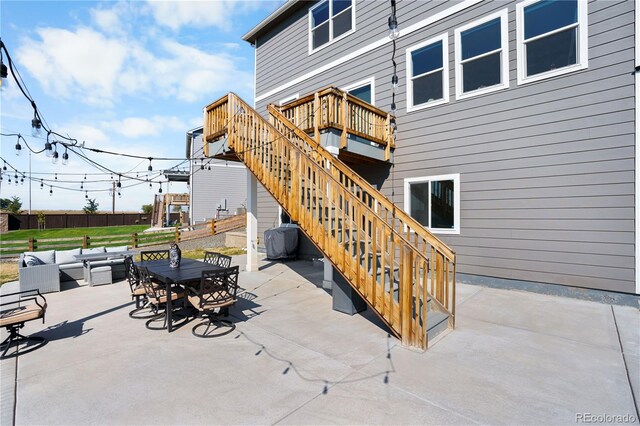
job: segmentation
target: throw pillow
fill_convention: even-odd
[[[105,247],[98,247],[94,248],[82,249],[82,254],[87,254],[104,253],[105,251]]]
[[[127,251],[128,249],[126,245],[124,246],[106,247],[106,252],[116,252]]]
[[[27,255],[36,257],[40,260],[41,260],[43,264],[55,264],[55,251],[53,250],[47,250],[49,251],[29,252],[24,252],[25,256]]]
[[[30,255],[25,255],[23,259],[27,267],[33,266],[44,265],[44,262],[37,257]]]
[[[76,249],[66,250],[60,250],[56,251],[56,255],[55,256],[57,264],[63,264],[78,263],[81,262],[74,257],[81,254],[81,248]]]

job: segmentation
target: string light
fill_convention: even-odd
[[[162,183],[159,183],[159,188],[158,193],[162,193]]]
[[[53,164],[57,164],[59,156],[59,155],[57,151],[57,144],[56,147],[54,149],[52,156],[52,162]]]
[[[16,154],[17,156],[21,156],[20,155],[22,151],[22,147],[20,143],[20,142],[19,138],[15,146]]]
[[[85,199],[88,199],[88,191],[85,191]]]
[[[35,110],[34,112],[34,117],[32,120],[32,136],[35,137],[40,137],[41,135],[42,124],[40,120],[37,116],[37,112]]]
[[[49,195],[52,196],[53,194],[52,186],[50,186],[50,188]]]
[[[396,4],[395,0],[391,0],[392,13],[390,17],[388,18],[389,36],[390,39],[393,40],[398,39],[399,35],[398,23],[396,15]]]
[[[44,186],[43,179],[41,179],[40,188],[42,190]]]
[[[45,149],[44,147],[45,153],[45,154],[47,157],[51,157],[53,154],[52,144],[49,142],[49,138],[51,133],[49,130],[47,133],[47,139],[45,143]]]
[[[151,163],[152,159],[151,157],[148,158],[149,162],[148,170],[150,173],[153,169],[153,168]]]
[[[62,163],[63,165],[67,165],[69,160],[69,156],[67,152],[67,148],[65,145],[65,151],[62,155]]]

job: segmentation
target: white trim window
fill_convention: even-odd
[[[404,183],[404,208],[406,212],[432,232],[444,234],[460,234],[460,174],[445,175],[411,178],[405,178]]]
[[[370,77],[370,78],[356,82],[345,87],[342,90],[372,105],[375,105],[375,77]]]
[[[588,68],[587,0],[528,0],[516,5],[518,84],[532,82]]]
[[[309,19],[309,55],[342,38],[355,31],[355,7],[354,0],[323,0],[309,10],[308,21]]]
[[[448,38],[447,33],[406,49],[407,104],[408,112],[443,104],[449,101],[449,81]]]
[[[461,99],[509,88],[508,28],[508,9],[487,16],[455,30],[455,60],[456,98]]]
[[[295,93],[297,94],[291,95],[289,96],[284,98],[279,101],[279,105],[281,106],[288,103],[293,101],[299,99],[299,93]]]

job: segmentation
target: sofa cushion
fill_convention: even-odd
[[[64,264],[75,263],[79,261],[74,257],[81,254],[81,248],[66,250],[60,250],[56,251],[55,258],[57,264]]]
[[[41,260],[43,264],[55,264],[55,252],[54,250],[50,250],[48,251],[30,252],[26,252],[24,253],[25,257],[28,256],[33,256]],[[26,259],[25,262],[26,264]]]
[[[83,268],[83,263],[67,263],[63,264],[60,264],[59,267],[60,270],[81,269]]]
[[[104,253],[105,251],[105,247],[98,247],[94,248],[83,248],[82,250],[82,254],[87,254]]]
[[[27,267],[32,266],[44,265],[43,261],[37,257],[32,255],[24,255],[24,262]]]
[[[128,249],[126,245],[123,246],[107,247],[106,248],[106,252],[118,252],[127,251]]]

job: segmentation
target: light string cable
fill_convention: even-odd
[[[400,35],[398,27],[398,22],[396,14],[396,0],[390,0],[391,6],[391,14],[388,19],[389,37],[392,42],[392,54],[391,59],[393,67],[393,74],[391,79],[392,89],[391,112],[392,116],[390,120],[390,124],[392,133],[393,144],[396,145],[397,133],[397,128],[396,115],[397,111],[396,102],[396,92],[399,80],[397,73],[397,63],[395,59],[396,51],[397,49],[396,40]],[[391,189],[391,200],[395,210],[395,162],[391,161],[391,178],[392,182]]]

